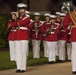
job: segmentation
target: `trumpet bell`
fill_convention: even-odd
[[[73,6],[71,2],[63,2],[60,6],[60,11],[64,13],[68,13],[68,12],[73,10]]]

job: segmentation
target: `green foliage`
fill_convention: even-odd
[[[6,30],[7,24],[8,19],[10,19],[10,15],[0,15],[0,47],[7,47],[8,45],[7,38],[7,34]]]
[[[0,70],[4,70],[16,68],[16,63],[15,62],[11,62],[10,59],[9,52],[7,51],[0,51]],[[33,54],[34,53],[30,52],[27,62],[27,66],[31,66],[38,65],[46,64],[48,62],[47,58],[44,58],[43,56],[43,52],[40,53],[41,57],[40,59],[35,59],[33,58]]]
[[[16,62],[11,62],[10,60],[9,51],[0,51],[0,70],[4,70],[16,68]],[[40,52],[40,58],[38,59],[34,59],[33,57],[33,53],[34,52],[30,51],[27,62],[27,66],[33,66],[38,65],[36,66],[46,64],[48,63],[48,59],[46,58],[44,58],[44,52]],[[58,58],[57,56],[56,60],[60,59]],[[67,61],[67,56],[66,59]]]

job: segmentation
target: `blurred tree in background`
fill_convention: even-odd
[[[0,15],[0,47],[8,47],[8,45],[7,34],[6,29],[7,25],[7,21],[10,19],[10,15]]]

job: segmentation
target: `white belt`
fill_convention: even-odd
[[[71,34],[71,32],[70,32],[67,34]]]
[[[61,30],[63,32],[67,32],[65,30]]]
[[[55,32],[51,32],[51,34],[55,34]]]
[[[34,29],[31,31],[35,31],[35,29]]]
[[[28,28],[24,27],[20,27],[21,30],[30,30]],[[17,28],[18,30],[18,27]]]
[[[31,31],[36,31],[34,29]]]
[[[48,35],[44,34],[41,36],[45,36],[44,37]]]
[[[11,30],[12,32],[16,32],[18,30]]]

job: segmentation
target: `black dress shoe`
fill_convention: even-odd
[[[23,73],[26,71],[24,70],[19,71],[22,73]]]
[[[50,62],[47,63],[49,64],[54,64],[56,62],[52,61]]]
[[[66,60],[69,62],[71,62],[71,60]]]
[[[72,74],[76,74],[76,71],[75,71],[73,72],[72,73]]]
[[[51,64],[54,64],[56,62],[52,61]]]
[[[49,65],[51,62],[48,62]]]
[[[64,63],[66,61],[62,60],[59,60],[59,63]]]
[[[15,73],[20,73],[20,69],[19,69],[15,71],[17,72]]]

